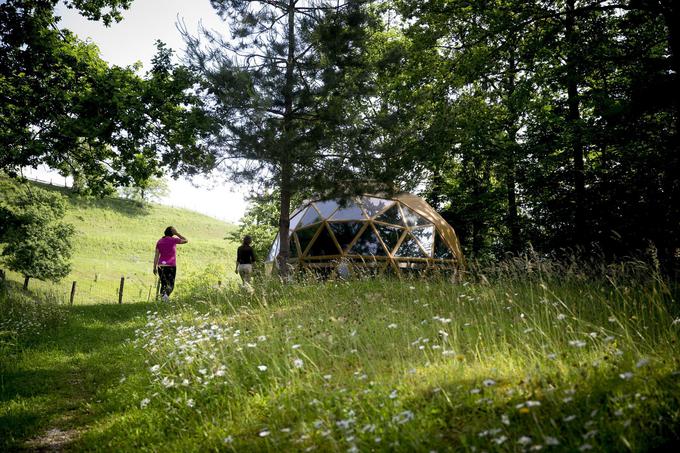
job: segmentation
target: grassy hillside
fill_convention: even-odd
[[[234,226],[213,218],[188,210],[153,204],[142,206],[137,203],[115,198],[96,199],[72,195],[69,190],[40,184],[42,188],[60,192],[68,197],[68,211],[65,220],[77,228],[74,251],[72,273],[60,283],[55,285],[34,280],[30,282],[30,288],[52,291],[61,301],[69,295],[72,281],[77,281],[76,303],[110,302],[117,301],[117,293],[121,277],[125,277],[125,301],[147,300],[149,293],[155,292],[155,281],[152,270],[155,243],[163,234],[165,228],[171,225],[189,239],[189,244],[178,246],[178,284],[191,273],[200,271],[207,267],[218,267],[226,279],[234,278],[233,273],[226,272],[235,260],[235,245],[223,239]],[[10,273],[10,278],[21,282],[21,275]]]

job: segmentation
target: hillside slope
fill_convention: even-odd
[[[39,187],[64,194],[68,199],[68,210],[65,220],[76,227],[77,233],[75,240],[71,274],[58,285],[31,280],[30,288],[50,289],[61,301],[67,298],[73,281],[77,282],[76,303],[116,301],[121,277],[125,277],[124,301],[147,300],[155,289],[155,279],[152,273],[152,266],[155,243],[162,235],[165,228],[171,225],[189,239],[189,243],[178,247],[178,284],[189,274],[210,267],[219,266],[226,278],[233,278],[231,273],[225,273],[235,259],[235,245],[223,239],[235,226],[193,211],[154,204],[143,206],[127,200],[115,198],[99,199],[74,195],[67,189],[36,183]],[[22,276],[9,272],[9,279],[20,281]]]

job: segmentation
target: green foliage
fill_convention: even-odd
[[[625,2],[619,10],[605,2],[437,1],[397,0],[379,3],[383,9],[383,33],[375,34],[368,47],[374,75],[375,102],[364,113],[383,148],[403,149],[404,158],[390,163],[404,174],[399,179],[428,180],[427,197],[460,232],[464,248],[471,255],[496,257],[533,248],[545,251],[578,246],[588,253],[600,247],[609,255],[625,255],[655,242],[666,265],[672,263],[677,245],[680,161],[677,157],[680,103],[677,69],[680,43],[669,36],[677,36],[680,10],[675,2]]]
[[[47,334],[64,325],[69,315],[65,308],[50,300],[49,294],[41,294],[39,299],[31,297],[3,281],[0,285],[0,355],[7,357],[18,354],[22,347],[30,344],[41,336]]]
[[[2,261],[9,269],[20,273],[25,276],[44,280],[59,281],[71,272],[72,239],[76,229],[73,226],[62,221],[65,213],[65,201],[63,197],[38,188],[32,188],[25,184],[16,184],[0,178],[0,242],[2,246]]]
[[[73,175],[78,190],[101,194],[111,193],[112,187],[139,184],[167,169],[174,174],[192,174],[213,166],[213,157],[200,142],[212,128],[212,123],[202,112],[199,98],[195,93],[196,77],[186,69],[171,63],[172,52],[160,43],[151,71],[144,77],[137,76],[135,67],[111,67],[99,57],[99,50],[94,44],[82,41],[68,30],[59,28],[54,12],[56,1],[40,2],[13,0],[0,4],[0,145],[4,151],[0,158],[0,169],[14,177],[25,166],[47,165],[65,175]],[[68,1],[67,6],[77,7],[86,17],[108,21],[120,18],[120,8],[128,7],[130,0]]]
[[[128,187],[123,187],[118,190],[124,198],[143,203],[154,201],[158,201],[165,197],[169,194],[169,186],[167,180],[163,178],[152,177],[147,180],[143,181],[139,185]]]
[[[225,267],[228,274],[234,270],[233,262],[225,263],[217,262],[219,263],[212,263],[200,269],[197,268],[187,271],[183,277],[181,285],[177,287],[173,297],[190,297],[197,301],[204,301],[209,299],[213,296],[215,292],[221,289],[221,285],[229,286],[229,281],[225,281]]]
[[[184,30],[191,67],[203,75],[213,118],[221,125],[212,142],[224,153],[224,165],[235,180],[254,182],[266,189],[276,189],[280,195],[278,227],[282,236],[288,236],[288,221],[292,196],[300,191],[317,191],[321,193],[357,193],[376,177],[384,177],[385,160],[363,142],[362,111],[352,104],[358,92],[349,90],[359,84],[347,82],[345,75],[361,57],[361,42],[366,38],[361,26],[370,22],[362,2],[339,3],[323,0],[302,3],[246,0],[222,0],[211,2],[216,11],[227,23],[234,39],[227,39],[212,30],[202,30],[197,37]],[[279,259],[285,261],[289,255],[288,242],[283,242]]]
[[[128,9],[133,0],[67,0],[63,3],[70,9],[76,8],[82,15],[90,20],[101,20],[107,27],[113,22],[119,22],[122,18],[122,10]],[[55,0],[51,0],[48,2],[54,5],[58,2]],[[23,1],[18,3],[30,4],[31,3]]]

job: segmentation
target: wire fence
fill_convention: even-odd
[[[67,304],[129,303],[134,302],[153,302],[157,297],[159,285],[158,278],[150,277],[140,277],[139,275],[103,276],[96,272],[89,278],[83,275],[75,276],[57,283],[47,282],[36,279],[26,280],[22,275],[9,271],[0,271],[0,277],[14,283],[17,286],[23,286],[28,292],[39,293],[58,303]]]

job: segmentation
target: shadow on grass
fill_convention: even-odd
[[[350,434],[361,451],[526,451],[531,446],[553,447],[548,451],[576,451],[588,444],[595,451],[669,451],[680,439],[679,419],[680,389],[677,376],[671,373],[640,377],[640,382],[622,380],[615,376],[596,375],[579,382],[574,394],[555,389],[552,397],[544,389],[554,388],[548,382],[528,384],[522,391],[510,396],[505,394],[506,388],[522,386],[516,382],[499,382],[497,386],[484,388],[479,381],[456,379],[428,387],[403,400],[373,399],[365,395],[352,400],[354,405],[360,400],[366,402],[362,407],[350,406],[357,412],[352,434],[336,427],[336,421],[347,418],[347,402],[342,394],[328,393],[317,406],[329,411],[323,414],[309,409],[310,392],[293,390],[274,392],[264,401],[261,394],[255,394],[250,402],[233,406],[222,390],[202,395],[193,408],[176,408],[169,412],[165,406],[135,410],[96,430],[88,432],[77,446],[87,450],[101,445],[116,446],[121,449],[140,448],[169,451],[204,451],[225,449],[223,438],[232,437],[228,448],[237,451],[303,451],[316,446],[319,451],[344,451],[352,445],[344,441]],[[399,420],[401,411],[414,412],[414,418],[402,424]],[[310,429],[320,418],[328,423],[315,430]],[[193,422],[202,418],[201,414],[210,414],[209,423]],[[378,422],[378,431],[360,429]],[[383,431],[380,420],[393,422]],[[260,433],[265,426],[270,433],[265,438]],[[320,432],[327,429],[332,436],[319,436]],[[238,421],[246,413],[247,423]],[[482,386],[474,395],[469,390]],[[526,406],[527,400],[540,401]],[[381,437],[381,444],[376,444],[375,437]]]
[[[134,334],[134,330],[145,323],[144,313],[154,306],[144,303],[120,305],[96,305],[70,307],[67,323],[33,338],[21,345],[12,362],[0,365],[0,450],[26,449],[26,442],[52,428],[63,429],[83,426],[93,422],[99,416],[91,410],[89,403],[97,394],[120,380],[122,374],[141,368],[139,355],[134,354],[127,342]]]
[[[581,451],[592,448],[596,451],[669,451],[680,442],[680,382],[676,373],[663,372],[639,377],[637,382],[622,380],[614,373],[609,375],[596,373],[584,380],[574,379],[574,385],[559,389],[550,382],[560,382],[561,376],[544,376],[542,382],[526,382],[520,376],[516,387],[511,382],[499,383],[502,389],[486,388],[478,381],[449,382],[421,391],[405,404],[419,413],[437,413],[436,419],[415,429],[411,438],[418,442],[417,449],[440,448],[442,444],[453,446],[455,450],[469,450],[488,451],[512,449],[526,438],[539,449],[546,447],[546,441],[553,438],[558,451]],[[520,392],[509,395],[506,390],[520,388]]]

